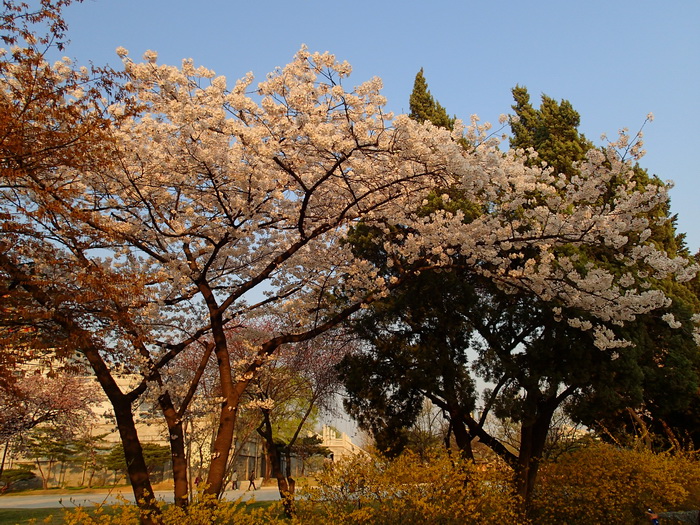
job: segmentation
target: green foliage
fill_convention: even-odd
[[[171,452],[169,447],[153,443],[144,443],[142,446],[144,458],[149,474],[157,470],[162,470],[171,459]],[[99,458],[100,462],[103,467],[109,470],[124,472],[125,473],[127,469],[123,448],[120,444],[116,444],[111,448],[109,453]]]
[[[144,443],[143,448],[144,459],[150,473],[156,470],[163,470],[170,461],[171,459],[171,451],[169,447],[152,443]]]
[[[413,119],[421,123],[427,121],[439,127],[443,127],[451,130],[454,126],[455,117],[449,117],[444,107],[434,99],[429,90],[428,85],[421,68],[415,78],[414,86],[409,101],[410,112],[409,116]]]
[[[292,447],[292,453],[304,460],[312,456],[328,456],[331,450],[324,446],[322,446],[323,440],[316,435],[311,435],[297,439],[297,440]]]
[[[70,457],[74,452],[74,444],[71,436],[67,435],[63,429],[50,427],[37,427],[31,431],[22,444],[21,451],[26,458],[38,461],[42,460],[51,461],[64,461]]]
[[[9,490],[15,482],[27,481],[37,478],[30,465],[18,465],[17,468],[8,469],[4,469],[0,477],[0,488],[2,491]]]
[[[586,152],[593,147],[592,143],[579,133],[578,128],[580,121],[580,116],[573,108],[569,101],[564,100],[559,103],[546,95],[542,95],[540,108],[536,109],[531,105],[529,95],[525,87],[516,86],[512,91],[515,103],[512,107],[518,119],[511,119],[511,128],[513,135],[510,141],[511,147],[515,149],[525,149],[532,148],[538,153],[538,159],[531,162],[545,161],[548,165],[553,167],[556,173],[562,173],[572,176],[575,172],[574,164],[585,159]]]
[[[647,450],[627,449],[599,443],[593,443],[561,458],[558,462],[544,465],[540,468],[540,478],[533,502],[532,515],[536,522],[543,525],[569,523],[580,525],[596,525],[602,523],[611,525],[637,523],[644,515],[644,510],[650,506],[656,512],[700,508],[700,465],[695,458],[682,455],[655,454]]]
[[[99,462],[102,466],[108,470],[126,472],[127,467],[124,452],[122,446],[119,444],[115,444],[110,450],[108,454],[100,457]]]
[[[404,288],[366,311],[356,322],[354,327],[359,336],[371,344],[366,350],[347,356],[338,367],[347,391],[346,407],[361,425],[372,432],[380,449],[394,456],[405,447],[410,437],[406,429],[412,426],[421,411],[425,392],[435,395],[439,391],[454,409],[467,413],[474,407],[475,394],[465,351],[471,345],[471,331],[465,328],[464,313],[476,305],[477,297],[473,289],[461,274],[453,272],[439,273],[425,272]]]

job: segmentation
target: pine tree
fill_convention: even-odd
[[[543,160],[553,167],[557,173],[563,173],[571,175],[575,172],[574,164],[584,160],[587,151],[594,146],[583,134],[579,133],[580,115],[573,108],[569,101],[563,99],[560,103],[546,95],[542,95],[540,109],[535,109],[530,102],[530,95],[525,87],[516,86],[512,91],[515,103],[512,107],[518,119],[511,120],[511,128],[513,135],[510,141],[511,148],[520,149],[533,148],[538,154],[538,162]]]
[[[436,126],[446,128],[452,130],[454,126],[455,117],[449,117],[444,107],[438,102],[434,98],[429,91],[427,82],[424,77],[423,68],[416,74],[413,90],[409,99],[410,112],[409,116],[413,119],[421,123],[428,121]]]
[[[686,434],[697,440],[700,433],[693,427],[699,419],[690,410],[697,402],[697,397],[691,394],[696,391],[700,375],[697,347],[689,331],[685,329],[671,329],[658,313],[641,316],[626,329],[629,338],[636,346],[636,362],[628,368],[627,373],[640,375],[644,378],[628,390],[622,404],[618,393],[600,389],[589,397],[579,397],[577,416],[590,426],[603,425],[609,433],[613,428],[617,432],[628,430],[629,410],[643,404],[646,413],[651,415],[652,422],[649,429],[672,439],[674,434]],[[512,107],[518,119],[511,119],[512,137],[510,141],[511,148],[534,149],[539,155],[532,163],[543,161],[569,178],[577,174],[576,163],[584,161],[587,151],[595,146],[578,131],[580,117],[569,101],[563,100],[559,103],[546,95],[542,95],[539,110],[532,106],[526,87],[516,86],[512,91],[515,103]],[[688,257],[683,235],[676,231],[676,220],[666,202],[648,213],[652,219],[651,238],[668,253]],[[663,290],[673,301],[670,307],[662,313],[672,313],[675,319],[690,326],[690,318],[700,307],[700,301],[692,283],[680,283],[667,280],[653,284]],[[636,182],[643,187],[665,184],[658,178],[637,164],[634,168]],[[614,256],[602,249],[585,256],[609,260],[613,265]],[[608,393],[616,399],[605,399]]]

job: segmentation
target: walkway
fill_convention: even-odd
[[[118,504],[124,500],[131,502],[135,501],[133,494],[129,487],[120,487],[111,492],[75,493],[36,494],[29,492],[16,495],[12,494],[0,496],[0,508],[53,508],[85,506],[92,506],[101,504],[110,505]],[[224,493],[224,499],[233,500],[240,498],[247,500],[254,497],[256,501],[271,501],[279,499],[279,492],[276,486],[265,486],[255,491],[229,490]],[[173,502],[173,491],[155,491],[156,498],[168,502]]]

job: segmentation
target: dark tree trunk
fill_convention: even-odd
[[[515,469],[515,484],[516,492],[519,497],[524,515],[528,513],[530,508],[539,468],[543,455],[547,437],[554,411],[558,405],[556,399],[550,398],[536,402],[536,407],[532,416],[521,423],[521,429],[520,448]]]
[[[10,443],[8,439],[4,444],[4,448],[2,458],[0,461],[0,477],[4,471],[4,467],[7,455],[8,449]]]
[[[262,410],[263,414],[263,421],[258,429],[258,432],[267,444],[268,450],[269,463],[272,471],[272,475],[276,478],[280,495],[286,516],[290,518],[295,515],[294,501],[295,481],[291,476],[285,476],[282,467],[282,454],[274,442],[274,438],[268,410]],[[289,459],[290,453],[287,449],[287,456]]]
[[[141,521],[143,525],[155,525],[161,522],[161,513],[156,502],[135,424],[131,408],[131,398],[123,394],[117,385],[97,350],[91,348],[82,350],[93,369],[97,379],[111,403],[114,411],[127,465],[127,471],[136,502],[141,511]]]
[[[451,419],[450,421],[452,432],[455,438],[455,442],[461,453],[464,458],[472,460],[474,459],[472,444],[472,437],[460,415],[455,412],[454,417],[451,413]]]
[[[187,458],[185,450],[184,435],[182,420],[175,411],[170,395],[167,392],[159,397],[159,402],[167,424],[169,441],[171,452],[173,477],[174,481],[174,501],[175,505],[181,508],[186,508],[188,504]]]
[[[141,521],[143,525],[155,525],[161,522],[161,512],[157,505],[147,468],[131,411],[131,404],[127,402],[118,402],[112,401],[118,428],[127,464],[127,471],[136,502],[141,511]]]

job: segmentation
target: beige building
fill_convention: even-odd
[[[327,425],[323,425],[321,435],[322,445],[330,450],[333,455],[333,459],[336,460],[349,456],[360,454],[365,454],[366,452],[352,442],[347,434]]]

